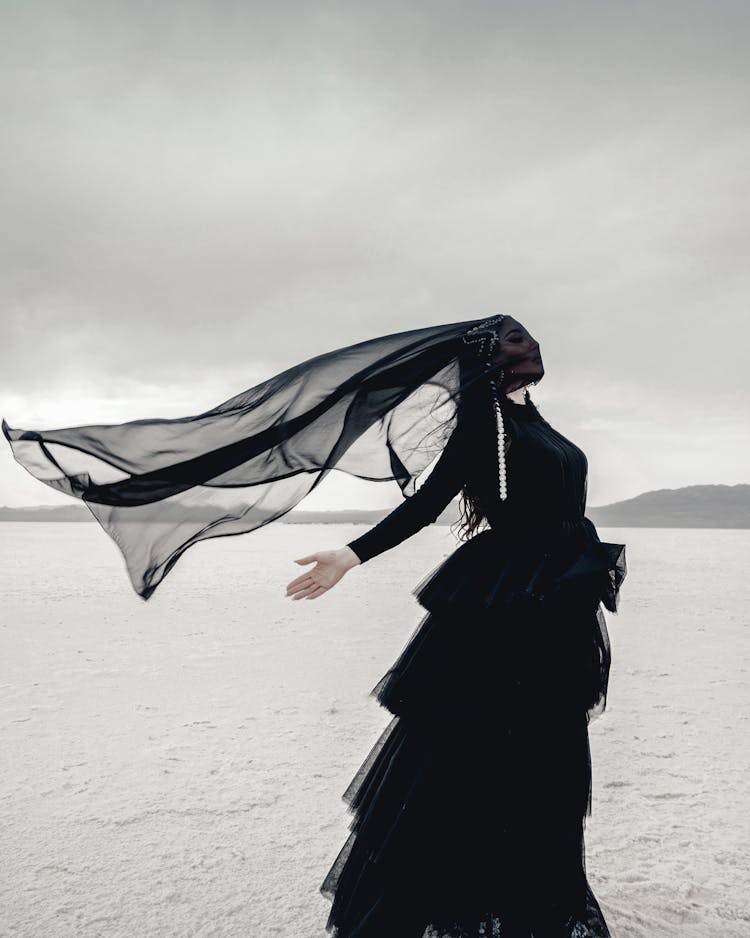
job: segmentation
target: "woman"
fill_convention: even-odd
[[[413,590],[427,613],[401,655],[372,692],[394,716],[344,794],[355,815],[350,836],[320,888],[333,900],[327,928],[338,938],[420,938],[429,930],[457,936],[601,938],[609,934],[584,872],[583,823],[591,808],[588,720],[604,708],[611,657],[601,604],[614,612],[625,569],[624,545],[602,543],[585,516],[586,456],[545,421],[526,393],[523,404],[516,394],[544,375],[538,344],[519,322],[499,315],[380,336],[311,358],[198,415],[38,431],[1,426],[18,462],[44,484],[81,499],[121,551],[134,591],[148,601],[185,550],[202,539],[250,532],[283,516],[335,468],[363,479],[397,481],[407,499],[380,523],[338,551],[323,551],[297,561],[316,565],[288,585],[289,596],[316,599],[351,568],[400,543],[432,520],[462,490],[464,543]],[[421,487],[415,485],[437,455],[438,461]]]
[[[464,535],[475,534],[414,590],[428,612],[396,663],[372,691],[394,716],[343,796],[355,815],[350,836],[320,888],[333,902],[327,928],[340,938],[420,938],[429,926],[429,935],[558,938],[609,936],[602,912],[586,880],[583,833],[585,816],[591,812],[591,766],[587,727],[590,716],[604,709],[610,658],[600,599],[612,610],[625,572],[624,545],[602,545],[585,512],[587,461],[583,452],[548,424],[523,388],[544,375],[538,343],[518,321],[503,316],[491,361],[504,367],[499,376],[465,394],[457,426],[426,482],[382,521],[339,550],[317,552],[296,562],[316,565],[290,582],[286,593],[295,599],[323,596],[350,569],[396,546],[434,520],[459,491],[463,492]],[[499,406],[508,454],[499,461],[493,429]],[[481,518],[491,527],[475,535]]]

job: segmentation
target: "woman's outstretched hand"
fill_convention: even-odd
[[[350,547],[346,546],[340,549],[320,551],[295,560],[294,562],[300,564],[316,563],[313,568],[297,577],[287,585],[286,594],[296,600],[304,598],[313,599],[325,593],[339,581],[349,569],[360,564],[360,559]]]

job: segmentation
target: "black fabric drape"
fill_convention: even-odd
[[[381,336],[313,357],[198,415],[170,419],[157,418],[50,430],[18,430],[1,421],[16,460],[36,478],[58,491],[81,499],[121,550],[134,590],[147,601],[184,551],[202,539],[250,532],[281,517],[300,502],[333,468],[366,480],[396,480],[406,498],[414,493],[416,481],[443,448],[454,426],[464,390],[496,367],[467,353],[462,337],[471,328],[491,319],[487,317]]]

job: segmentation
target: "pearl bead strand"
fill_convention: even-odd
[[[507,499],[507,479],[505,453],[505,431],[503,417],[497,380],[491,377],[490,381],[493,394],[493,402],[495,411],[497,430],[498,474],[499,494],[500,499],[504,501]]]

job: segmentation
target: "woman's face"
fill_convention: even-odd
[[[544,371],[539,344],[521,323],[508,315],[500,324],[498,335],[501,344],[492,361],[503,368],[504,376],[502,387],[508,393],[523,387],[532,382],[538,382],[544,375]]]

